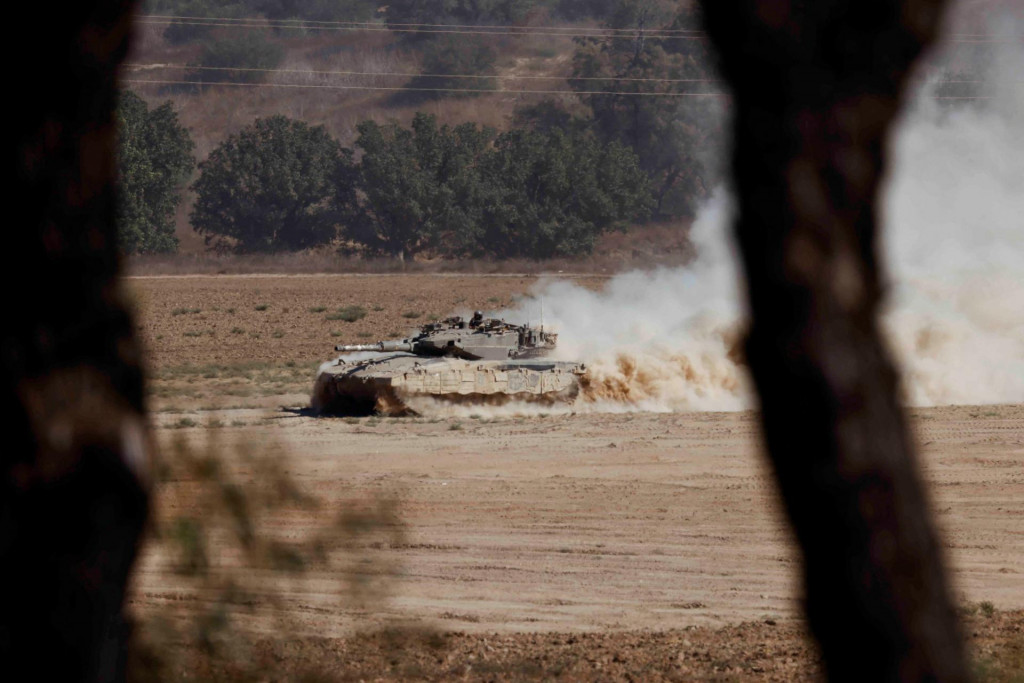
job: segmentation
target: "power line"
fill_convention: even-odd
[[[721,83],[720,79],[703,78],[685,79],[661,78],[615,77],[532,76],[432,73],[396,72],[370,72],[335,70],[287,69],[279,69],[248,67],[206,66],[179,64],[151,64],[129,63],[123,66],[132,69],[177,69],[279,73],[310,75],[329,75],[391,77],[422,77],[445,78],[481,79],[530,80],[616,81],[621,82],[701,83]]]
[[[529,76],[437,73],[399,72],[366,72],[362,71],[271,68],[189,65],[191,64],[125,63],[124,67],[131,70],[184,69],[200,71],[228,71],[306,75],[330,75],[372,77],[395,77],[410,78],[417,77],[506,80],[546,80],[672,83],[707,83],[722,84],[723,80],[715,78],[676,79],[670,78],[647,78],[603,76],[587,77],[561,76]],[[985,79],[958,79],[936,81],[938,85],[988,83]],[[486,90],[483,92],[496,92],[493,90]]]
[[[669,40],[673,39],[706,40],[707,36],[701,31],[690,29],[615,29],[611,28],[573,29],[558,27],[484,25],[462,24],[395,24],[385,25],[368,22],[331,22],[294,19],[274,20],[257,17],[236,18],[230,17],[205,17],[181,15],[143,15],[137,18],[138,23],[154,25],[171,25],[248,28],[269,28],[439,34],[577,37],[631,39],[641,35],[646,39]],[[957,43],[992,44],[1016,43],[1017,39],[1002,39],[988,34],[967,34],[945,35],[946,42]],[[620,32],[627,35],[615,35]]]
[[[684,35],[653,35],[644,30],[636,30],[634,35],[613,35],[593,33],[568,32],[564,31],[556,32],[529,30],[478,30],[474,27],[470,30],[391,28],[382,25],[350,26],[322,26],[287,24],[266,20],[233,20],[217,18],[211,19],[200,18],[192,19],[151,19],[139,16],[138,23],[152,25],[172,25],[247,28],[283,28],[290,29],[301,28],[309,30],[360,31],[402,33],[509,36],[588,37],[594,38],[631,39],[642,34],[645,39],[664,40],[707,40],[704,34]]]
[[[262,17],[214,17],[175,15],[151,14],[139,16],[140,19],[202,20],[233,22],[250,22],[262,25],[269,23],[286,24],[299,24],[298,29],[307,25],[356,27],[384,27],[389,29],[395,26],[406,28],[481,29],[536,31],[577,31],[581,35],[588,35],[592,33],[599,36],[606,33],[634,33],[643,32],[645,36],[651,34],[705,34],[701,29],[652,29],[597,27],[590,28],[584,27],[504,25],[433,23],[412,23],[388,22],[382,25],[378,22],[365,21],[361,22],[295,19],[270,19]]]
[[[729,93],[662,93],[640,92],[590,91],[497,89],[441,88],[422,88],[375,86],[358,86],[311,84],[282,84],[196,81],[184,80],[151,80],[125,79],[123,82],[135,85],[191,85],[259,88],[263,87],[278,88],[347,90],[392,91],[429,92],[441,92],[525,94],[580,95],[637,96],[666,97],[729,97]],[[992,100],[993,96],[938,96],[930,99],[939,100]]]
[[[502,89],[470,88],[431,88],[392,86],[367,86],[322,84],[250,83],[228,82],[223,81],[215,82],[191,80],[137,79],[125,79],[124,83],[137,84],[166,85],[190,85],[209,86],[295,88],[349,90],[437,92],[492,93],[527,94],[586,95],[597,95],[653,97],[728,97],[729,93],[715,92],[702,93],[690,92],[626,92],[599,90],[591,91]],[[231,70],[229,67],[220,70]]]

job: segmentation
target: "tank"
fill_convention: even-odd
[[[555,347],[558,335],[527,325],[518,325],[494,318],[486,318],[479,311],[469,320],[453,317],[423,325],[415,336],[406,339],[334,346],[341,353],[375,352],[373,356],[354,359],[343,356],[322,367],[316,379],[310,406],[318,414],[355,415],[380,414],[399,415],[416,413],[407,403],[411,397],[434,397],[445,401],[494,404],[516,401],[552,403],[574,401],[586,368],[582,363],[551,360],[546,357]]]

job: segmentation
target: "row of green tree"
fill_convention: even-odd
[[[569,84],[578,97],[544,101],[516,111],[514,126],[527,132],[508,134],[568,140],[575,149],[585,143],[629,148],[646,177],[651,217],[662,219],[690,215],[720,175],[719,163],[725,106],[716,92],[715,75],[705,41],[689,32],[701,26],[691,3],[666,0],[611,0],[603,5],[606,26],[614,37],[577,39]],[[402,1],[388,4],[389,20],[395,24],[516,21],[523,6],[514,2],[422,3]],[[425,73],[476,73],[490,71],[494,54],[465,37],[428,36],[418,40],[430,43],[436,52],[424,52]],[[450,83],[440,76],[419,76],[408,85],[435,88],[485,89],[494,80],[464,79]],[[237,57],[231,50],[246,49],[226,40],[215,41],[212,63],[229,67]],[[449,249],[473,250],[466,246],[473,241],[458,235],[446,235],[439,242]],[[345,216],[350,236],[369,234],[355,225],[370,222],[358,212]],[[300,16],[311,7],[297,1],[289,10],[261,10],[277,16]],[[488,132],[488,148],[500,149],[510,143]],[[649,35],[651,29],[672,29],[672,39]],[[381,241],[362,237],[368,248],[381,249]],[[467,95],[472,93],[434,92],[427,95]],[[360,150],[369,139],[364,134],[355,146]],[[247,78],[258,72],[240,71],[239,78]],[[439,58],[437,63],[428,62],[432,53]],[[205,70],[211,80],[219,74]],[[436,238],[424,240],[425,248],[429,246]],[[208,231],[212,243],[221,243]],[[486,170],[489,162],[478,165]]]
[[[128,253],[160,253],[176,251],[178,244],[175,234],[175,215],[182,198],[182,191],[195,167],[194,144],[187,129],[183,127],[169,101],[151,110],[144,100],[131,91],[122,91],[116,111],[118,130],[118,190],[117,221],[121,248]]]
[[[410,127],[365,121],[358,125],[357,152],[341,146],[324,128],[281,116],[261,119],[222,142],[199,167],[199,175],[191,187],[196,197],[190,222],[212,248],[242,252],[297,250],[338,243],[342,249],[403,259],[422,253],[451,257],[540,258],[588,253],[601,233],[647,218],[652,197],[646,176],[632,150],[617,143],[603,144],[594,133],[582,127],[543,130],[515,129],[503,134],[469,123],[453,127],[438,124],[433,115],[417,114]],[[136,95],[125,93],[119,111],[122,124],[120,222],[123,248],[129,252],[171,252],[176,245],[173,220],[184,178],[192,168],[191,141],[167,104],[150,111]]]
[[[520,114],[525,125],[545,131],[572,118],[590,128],[601,142],[614,142],[632,149],[649,181],[654,202],[652,214],[661,219],[690,215],[721,175],[719,164],[726,113],[707,43],[696,31],[702,23],[692,2],[673,0],[609,0],[597,5],[607,34],[599,38],[578,38],[574,49],[569,86],[579,97],[556,105],[548,102]],[[412,78],[396,96],[408,102],[441,97],[470,97],[494,88],[499,37],[426,33],[399,33],[418,50],[421,75]],[[395,29],[411,25],[448,23],[497,25],[522,21],[538,4],[529,0],[460,1],[429,3],[401,0],[387,4],[385,20]],[[255,69],[273,69],[283,56],[277,44],[259,42],[252,34],[241,34],[211,42],[200,61],[203,67],[188,75],[188,80],[209,81],[264,79],[266,71],[230,68],[244,63]],[[318,4],[279,0],[262,0],[258,10],[267,16],[309,18]]]

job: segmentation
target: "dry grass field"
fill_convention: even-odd
[[[750,413],[495,414],[462,412],[407,418],[313,418],[304,412],[315,371],[335,343],[403,334],[432,315],[505,308],[534,285],[534,276],[209,276],[136,278],[128,281],[149,353],[153,422],[162,453],[154,529],[135,579],[131,603],[145,647],[134,664],[140,677],[197,680],[547,680],[800,680],[818,675],[816,655],[803,634],[798,588],[799,565],[760,454],[756,416]],[[1024,665],[1024,405],[915,409],[913,420],[977,670],[983,680],[1022,680]],[[597,289],[604,279],[590,276],[581,283]]]

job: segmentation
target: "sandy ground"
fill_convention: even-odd
[[[287,625],[289,640],[260,642],[261,656],[279,662],[310,659],[333,677],[544,677],[559,671],[578,678],[673,678],[716,677],[786,680],[815,674],[814,656],[801,631],[797,560],[761,455],[756,418],[752,413],[516,415],[378,419],[317,419],[302,412],[302,373],[260,398],[284,406],[207,410],[223,379],[191,376],[192,394],[167,389],[178,408],[156,412],[153,419],[169,473],[158,487],[158,539],[147,547],[136,580],[131,610],[145,619],[163,617],[185,626],[220,604],[233,623],[266,640]],[[1024,616],[1003,610],[1024,610],[1024,405],[916,409],[913,424],[960,604],[968,611],[982,610],[991,620],[972,630],[987,657],[997,641],[1022,649]],[[208,338],[180,336],[182,321],[204,313],[170,314],[175,308],[202,308],[211,325],[228,325],[258,298],[269,302],[286,334],[258,353],[280,362],[316,359],[323,325],[299,325],[315,302],[367,302],[372,291],[388,312],[410,305],[443,309],[508,300],[532,283],[504,278],[454,280],[416,276],[407,281],[337,277],[335,294],[314,278],[161,278],[133,281],[154,365],[240,362],[247,354],[221,343],[220,327]],[[181,453],[216,453],[219,476],[234,486],[267,486],[267,462],[320,504],[267,509],[258,524],[275,538],[296,541],[334,530],[333,563],[311,563],[285,578],[276,577],[228,541],[230,533],[210,531],[207,577],[183,576],[171,540],[176,519],[205,519],[202,492],[210,477],[177,467]],[[377,637],[352,643],[351,634],[383,629],[432,634],[400,646],[405,654],[395,660]],[[234,570],[248,588],[245,600],[223,600],[224,578]],[[374,334],[390,323],[367,316],[360,331]],[[338,514],[363,526],[337,526]],[[459,305],[457,291],[472,292]]]
[[[263,415],[265,426],[221,429],[270,445],[263,455],[284,461],[297,482],[339,510],[377,498],[394,499],[405,527],[403,543],[377,550],[380,563],[401,568],[386,605],[374,618],[422,620],[472,631],[665,628],[798,617],[797,565],[758,446],[757,426],[752,413],[593,415],[427,421],[320,419],[285,413]],[[1024,609],[1024,477],[1020,465],[1024,450],[1024,407],[995,407],[982,416],[973,408],[919,410],[914,424],[924,447],[922,458],[960,593],[967,602],[990,601],[1004,609]],[[337,636],[355,624],[341,608],[308,617],[311,630]],[[141,576],[152,601],[173,587],[174,579],[144,568]],[[161,431],[203,444],[203,428]],[[294,597],[305,605],[326,607],[318,593]],[[299,527],[317,523],[317,515],[291,522]]]

